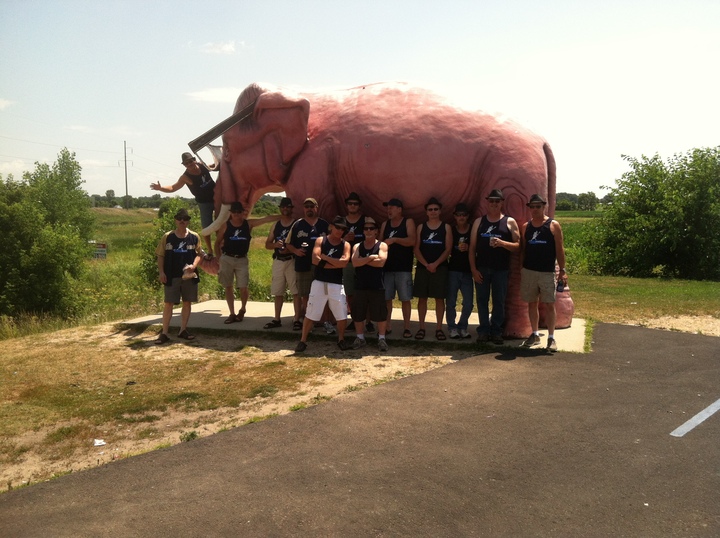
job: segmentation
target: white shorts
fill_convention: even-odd
[[[311,285],[305,317],[315,322],[321,320],[326,304],[328,305],[336,321],[341,321],[347,319],[347,305],[345,292],[342,284],[330,283],[314,280]]]

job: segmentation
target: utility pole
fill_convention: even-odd
[[[129,209],[129,201],[128,184],[127,167],[128,163],[127,156],[127,145],[125,140],[123,144],[124,146],[124,156],[123,163],[124,161],[125,183],[125,193],[126,191],[125,200],[125,209]],[[131,163],[132,165],[132,160]]]

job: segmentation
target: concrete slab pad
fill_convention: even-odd
[[[224,322],[230,314],[225,300],[211,300],[194,304],[189,326],[198,328],[229,331],[264,331],[263,326],[274,318],[274,304],[266,302],[248,302],[246,314],[242,322],[226,325]],[[573,318],[571,327],[557,330],[555,336],[559,351],[579,353],[583,353],[585,348],[585,319]],[[295,335],[299,341],[299,332],[292,330],[292,315],[281,317],[282,327],[268,330],[277,333],[287,333],[289,339],[295,341],[290,335]],[[162,325],[162,314],[157,314],[133,319],[124,322],[129,325]],[[446,341],[453,344],[475,346],[475,329],[479,323],[477,313],[470,315],[470,331],[474,338]],[[419,329],[417,309],[411,311],[411,329],[413,334]],[[179,328],[180,307],[174,310],[171,327]],[[436,321],[435,311],[429,312],[426,317],[427,326],[431,327]],[[401,331],[396,330],[387,337],[391,340],[403,340]],[[522,340],[506,340],[506,347],[518,347]],[[396,307],[393,311],[393,320],[402,320],[402,314]],[[432,331],[428,331],[427,342],[435,342]],[[541,329],[542,346],[545,342],[546,330]],[[290,312],[293,305],[285,305],[284,311]],[[397,328],[401,324],[395,323]]]

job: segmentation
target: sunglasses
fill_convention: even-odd
[[[345,204],[349,205],[358,206],[361,204],[358,202],[354,201],[350,201]]]
[[[363,229],[365,231],[375,230],[377,228],[374,226],[364,226]]]
[[[430,211],[440,211],[440,208],[438,207],[430,207],[432,208],[428,208],[425,210]]]
[[[544,206],[541,204],[532,204],[528,206],[530,207],[528,208],[533,209],[540,209]]]
[[[281,207],[281,209],[292,209],[295,207],[292,205],[288,205]]]
[[[176,220],[184,222],[189,222],[191,218],[187,217],[185,218],[176,219]]]
[[[455,216],[460,217],[467,217],[470,215],[467,213],[454,213]]]
[[[489,199],[488,198],[488,202],[491,204],[500,204],[502,201],[503,200]]]
[[[313,209],[317,206],[313,205],[304,205],[303,207],[306,209]]]

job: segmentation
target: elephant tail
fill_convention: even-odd
[[[553,217],[555,212],[556,198],[556,164],[554,155],[548,143],[544,141],[543,148],[545,156],[547,169],[548,201],[548,216]]]

